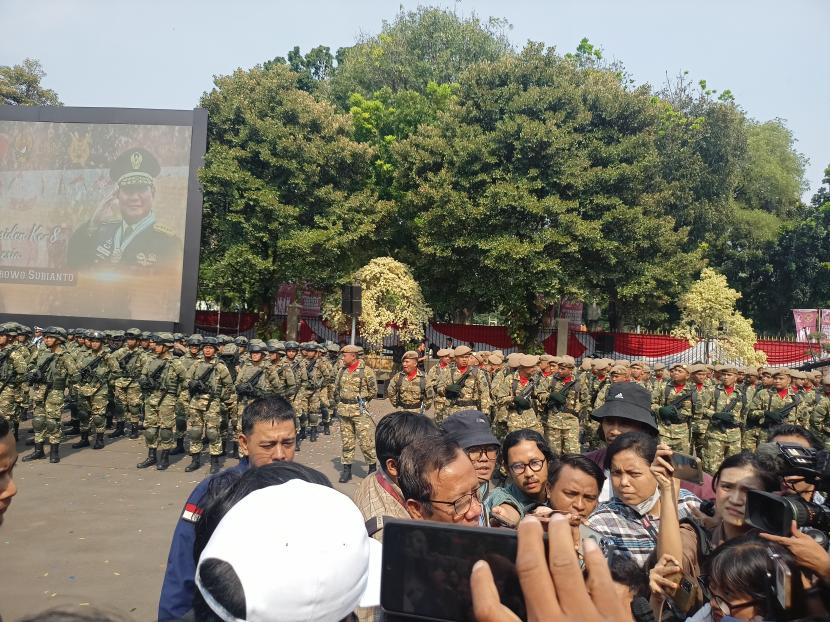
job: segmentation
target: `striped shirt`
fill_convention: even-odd
[[[633,508],[625,504],[614,496],[611,500],[600,504],[587,520],[587,525],[602,536],[605,544],[610,545],[619,550],[627,551],[638,564],[642,566],[656,546],[656,539],[660,526],[660,518],[648,515],[642,516]],[[678,502],[678,515],[680,519],[692,517],[691,507],[700,507],[701,500],[689,491],[680,488]]]

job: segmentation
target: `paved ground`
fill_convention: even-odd
[[[186,496],[207,473],[207,465],[194,473],[184,473],[187,456],[176,456],[167,472],[134,468],[147,454],[143,441],[119,438],[99,451],[69,449],[69,443],[62,445],[62,461],[56,466],[45,460],[17,464],[14,477],[19,489],[0,530],[0,615],[6,622],[59,605],[102,606],[129,614],[135,621],[154,621],[171,535]],[[336,427],[331,436],[321,436],[317,444],[305,443],[296,459],[325,473],[343,493],[352,494],[367,471],[358,451],[354,467],[355,479],[348,485],[338,485],[340,437]],[[371,406],[376,419],[390,410],[388,402]],[[32,450],[21,441],[18,446],[21,457]],[[23,426],[30,430],[30,421]]]

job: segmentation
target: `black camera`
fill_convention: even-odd
[[[745,516],[747,523],[765,532],[785,536],[791,535],[791,522],[795,521],[799,528],[808,527],[830,533],[830,507],[806,501],[797,495],[778,495],[760,491],[748,491]],[[818,451],[795,444],[767,443],[759,447],[758,453],[774,461],[778,472],[782,477],[799,476],[809,483],[815,485],[816,489],[826,493],[830,484],[830,472],[828,468],[828,453],[825,449]]]

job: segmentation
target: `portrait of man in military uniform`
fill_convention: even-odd
[[[156,196],[155,179],[162,170],[156,157],[145,148],[136,147],[127,150],[115,159],[110,168],[110,177],[117,187],[111,198],[101,205],[89,220],[81,225],[73,234],[69,242],[67,254],[67,264],[73,268],[84,268],[96,265],[104,265],[152,268],[165,266],[181,258],[182,242],[172,230],[156,221],[156,214],[153,208]]]

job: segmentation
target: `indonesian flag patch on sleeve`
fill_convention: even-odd
[[[185,507],[182,515],[182,519],[194,523],[198,522],[202,515],[203,509],[192,503],[187,503]]]

